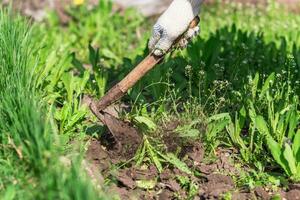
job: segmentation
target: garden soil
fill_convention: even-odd
[[[116,171],[111,168],[117,164],[127,162],[122,157],[118,156],[119,152],[114,148],[108,148],[106,141],[91,139],[89,147],[85,158],[93,165],[93,169],[98,169],[104,177],[115,181],[115,183],[109,185],[107,189],[113,194],[118,194],[123,199],[157,199],[161,200],[174,199],[188,199],[190,187],[179,182],[177,177],[185,177],[195,184],[199,188],[195,191],[196,197],[193,199],[200,199],[216,200],[230,194],[233,200],[245,200],[256,199],[269,200],[276,194],[280,194],[281,197],[290,200],[295,200],[300,199],[300,186],[297,184],[290,185],[288,189],[281,189],[278,193],[267,188],[259,187],[250,190],[245,187],[238,187],[236,183],[241,171],[247,171],[248,167],[237,168],[234,158],[238,152],[234,149],[228,149],[218,148],[215,153],[217,157],[212,161],[206,161],[203,145],[199,142],[190,142],[184,143],[172,133],[176,129],[178,122],[173,122],[164,129],[163,142],[169,152],[174,152],[182,149],[179,153],[181,160],[184,160],[188,167],[197,171],[198,175],[190,175],[170,166],[166,166],[160,174],[153,164],[145,165],[138,167],[132,162],[128,163]],[[129,161],[127,156],[133,156],[132,151],[128,150],[128,155],[124,155]]]

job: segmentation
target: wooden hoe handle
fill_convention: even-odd
[[[97,105],[92,105],[91,108],[94,113],[97,116],[99,112],[103,111],[105,109],[113,103],[118,100],[126,94],[128,90],[134,86],[139,80],[157,64],[162,60],[163,60],[164,56],[159,56],[161,57],[156,56],[152,53],[150,53],[147,57],[130,72],[127,76],[108,91],[106,95],[101,98],[99,102],[97,102]],[[198,16],[190,23],[189,28],[194,28],[198,25],[200,20]],[[185,36],[183,35],[182,35],[174,42],[173,47],[177,45],[177,43]]]

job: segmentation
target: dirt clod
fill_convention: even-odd
[[[201,143],[199,142],[195,142],[193,145],[189,146],[186,148],[187,153],[186,153],[191,160],[193,161],[194,165],[199,165],[203,159],[204,157],[204,149]]]
[[[100,172],[103,172],[109,169],[110,165],[110,159],[108,154],[103,148],[98,140],[94,139],[93,138],[90,142],[90,144],[86,153],[86,159],[93,165],[97,167]]]
[[[247,200],[258,199],[251,193],[245,193],[247,192],[243,193],[236,192],[232,194],[232,200]]]
[[[136,128],[135,128],[130,124],[114,117],[114,116],[104,112],[102,122],[108,127],[109,131],[105,135],[104,139],[107,139],[107,135],[111,135],[114,142],[109,141],[107,146],[106,146],[109,151],[117,158],[127,159],[127,160],[132,158],[135,154],[142,141],[142,139],[139,133]]]
[[[176,192],[180,191],[181,187],[180,186],[176,181],[177,180],[171,180],[171,179],[166,182],[167,189],[168,187],[171,191]]]
[[[163,192],[159,194],[159,198],[157,199],[162,200],[172,199],[173,195],[173,192],[167,189],[166,189],[162,191]]]
[[[130,173],[133,178],[133,179],[138,180],[151,180],[157,177],[158,176],[158,172],[155,166],[151,165],[146,169],[144,170],[133,167],[134,168],[129,169],[130,171]]]
[[[208,182],[213,184],[222,183],[230,186],[234,186],[234,183],[232,179],[231,178],[231,177],[219,174],[214,174],[207,176]]]
[[[257,198],[264,200],[268,200],[272,198],[271,197],[268,193],[269,192],[266,192],[262,187],[259,187],[255,188],[254,192]]]
[[[117,175],[116,177],[119,182],[124,186],[130,189],[134,189],[136,187],[136,183],[135,182],[132,178],[128,170],[121,170]]]
[[[165,180],[171,179],[173,177],[172,173],[170,169],[166,169],[160,174],[160,178],[162,181]]]
[[[300,190],[292,190],[286,193],[286,199],[289,200],[300,200]]]
[[[196,169],[200,172],[207,175],[213,173],[217,171],[217,165],[215,164],[205,165],[207,164],[200,164]]]
[[[300,183],[292,183],[294,184],[290,184],[289,187],[290,190],[300,190]]]
[[[124,200],[128,200],[131,199],[132,195],[130,191],[125,188],[114,186],[112,186],[110,192],[113,194],[117,194],[120,198],[120,199]]]
[[[219,199],[220,196],[225,193],[234,189],[234,184],[233,180],[229,177],[224,175],[218,174],[212,174],[206,177],[208,182],[202,185],[199,192],[200,196],[205,199]]]
[[[98,102],[91,97],[86,95],[84,98],[84,103],[89,106],[92,112],[107,129],[107,130],[101,137],[101,144],[106,147],[109,153],[113,163],[117,163],[122,160],[125,161],[131,159],[135,154],[137,150],[142,142],[142,138],[139,132],[132,124],[128,122],[118,118],[118,113],[120,112],[122,105],[112,105],[100,112],[98,108]]]

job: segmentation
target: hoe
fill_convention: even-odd
[[[134,86],[138,81],[160,62],[164,59],[165,56],[156,56],[152,53],[151,53],[139,64],[122,80],[113,87],[98,101],[91,101],[90,106],[91,110],[94,114],[103,124],[107,126],[119,151],[123,152],[128,150],[124,149],[124,145],[129,146],[134,152],[138,147],[142,139],[140,135],[136,129],[130,123],[122,121],[111,114],[110,113],[107,108],[120,99],[126,94],[128,90]],[[172,51],[178,47],[178,44],[184,36],[184,33],[175,41],[172,47],[168,52]],[[190,23],[189,28],[195,28],[198,24],[200,20],[198,16]]]

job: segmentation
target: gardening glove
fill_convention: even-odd
[[[200,11],[200,7],[203,0],[173,0],[173,1],[167,10],[162,14],[153,28],[152,37],[151,37],[148,45],[150,50],[157,56],[161,56],[165,54],[171,47],[174,41],[185,32],[188,28],[191,21],[198,15]],[[197,25],[197,27],[188,30],[183,39],[179,43],[179,47],[183,48],[187,46],[189,40],[195,36],[200,33],[200,29]]]

